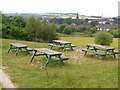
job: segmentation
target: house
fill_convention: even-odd
[[[112,28],[118,28],[118,24],[100,24],[102,25],[97,25],[96,28],[97,30],[102,31],[108,31]]]

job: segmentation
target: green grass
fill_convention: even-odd
[[[15,56],[15,51],[11,51],[10,53],[7,53],[7,51],[9,47],[9,43],[17,43],[15,42],[21,43],[27,45],[31,48],[50,48],[48,45],[48,43],[42,43],[34,42],[22,41],[6,39],[2,39],[2,61],[4,69],[5,72],[10,76],[13,83],[19,88],[118,88],[118,60],[113,58],[112,56],[109,56],[104,59],[106,60],[100,60],[94,55],[90,55],[84,56],[84,53],[76,50],[82,50],[80,49],[86,48],[86,44],[91,43],[89,44],[94,43],[94,38],[78,37],[61,37],[60,39],[65,41],[69,41],[73,43],[73,44],[77,46],[75,51],[71,51],[67,50],[65,51],[61,51],[64,55],[70,58],[68,61],[64,61],[65,63],[64,67],[60,62],[49,63],[47,68],[39,68],[44,65],[46,61],[46,58],[43,56],[39,57],[35,57],[35,58],[32,63],[28,63],[31,58],[32,55],[26,55],[26,53],[19,53],[18,56]],[[114,38],[114,42],[110,45],[116,48],[117,51],[118,49],[118,40]],[[53,49],[56,50],[57,52],[57,49]],[[37,62],[39,61],[40,63]]]

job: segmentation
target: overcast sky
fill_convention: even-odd
[[[102,13],[104,17],[111,17],[118,16],[118,3],[120,0],[3,0],[1,1],[0,2],[0,11],[2,11],[4,13],[46,13],[50,12],[59,13],[77,13],[77,12],[81,15],[87,15],[92,16],[90,15],[102,16]]]

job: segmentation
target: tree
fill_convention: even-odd
[[[112,34],[114,38],[120,38],[120,34],[118,29],[111,29],[113,30],[109,30],[108,33]]]
[[[3,13],[2,16],[2,38],[6,38],[19,39],[26,40],[27,38],[26,39],[27,35],[25,31],[24,28],[26,24],[26,23],[23,17],[21,16],[5,16]]]
[[[57,39],[56,28],[54,24],[49,24],[48,25],[47,20],[40,20],[40,18],[30,17],[32,18],[29,18],[26,25],[26,29],[28,33],[29,37],[29,40],[36,41],[41,41],[50,42],[54,39]]]
[[[58,30],[59,33],[62,33],[64,29],[66,26],[67,25],[60,25],[59,29]]]
[[[70,35],[73,31],[72,28],[66,27],[65,27],[62,33]]]
[[[113,40],[113,36],[110,34],[106,32],[98,32],[97,34],[96,32],[95,38],[95,42],[96,44],[105,45],[109,46],[110,44],[110,42],[111,44]]]
[[[69,18],[64,19],[64,23],[67,24],[71,25],[72,23],[72,18],[71,17]]]
[[[42,28],[41,30],[42,25],[41,27],[41,20],[40,22],[39,18],[36,18],[32,16],[32,17],[28,19],[26,26],[26,29],[29,36],[28,35],[29,39],[30,40],[34,40],[38,38],[39,36],[40,34],[41,36]]]
[[[93,21],[90,23],[92,27],[93,25],[94,27],[100,23],[97,21]]]

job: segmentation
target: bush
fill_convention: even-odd
[[[66,27],[65,27],[62,33],[70,35],[73,31],[72,28]]]
[[[55,39],[57,39],[56,28],[57,27],[53,24],[51,24],[47,23],[47,20],[40,20],[40,18],[39,18],[32,17],[28,19],[26,26],[26,28],[25,28],[28,34],[29,40],[32,41],[38,41],[42,42],[40,41],[45,42],[43,41],[47,42],[50,42]]]
[[[61,25],[58,30],[57,32],[62,33],[64,29],[66,26],[67,25]]]
[[[120,32],[119,34],[118,29],[113,29],[107,32],[111,34],[112,34],[114,38],[120,38]]]
[[[113,40],[113,36],[110,34],[106,32],[98,32],[97,34],[96,32],[95,38],[95,42],[96,44],[105,45],[109,46],[110,44],[110,42],[111,44]]]

